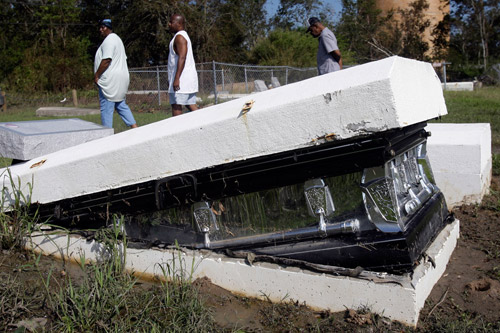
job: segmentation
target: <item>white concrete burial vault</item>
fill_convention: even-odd
[[[314,145],[318,138],[333,134],[336,141],[371,133],[401,128],[447,114],[439,79],[430,64],[398,57],[390,57],[385,59],[291,84],[214,106],[42,156],[25,163],[12,166],[9,170],[15,179],[20,181],[22,191],[26,192],[33,180],[32,201],[41,204],[162,178],[217,165]],[[364,271],[358,278],[333,276],[268,264],[249,266],[240,260],[227,258],[208,252],[182,252],[189,264],[194,257],[196,264],[195,277],[208,277],[216,284],[231,291],[257,297],[265,294],[277,302],[287,296],[291,299],[302,301],[314,308],[336,311],[364,306],[392,319],[415,325],[424,302],[445,268],[458,236],[459,225],[457,220],[441,232],[426,252],[437,266],[423,260],[411,276],[398,276]],[[48,254],[78,258],[80,251],[85,251],[87,258],[95,258],[97,245],[84,240],[63,236],[33,235],[31,247]],[[155,264],[171,260],[173,254],[166,250],[138,250],[128,249],[127,254],[127,267],[139,274],[157,274]],[[3,185],[8,194],[13,192],[6,171],[0,169]],[[246,103],[252,104],[249,111],[244,109]]]

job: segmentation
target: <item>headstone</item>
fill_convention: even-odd
[[[496,82],[500,82],[500,63],[498,63],[494,65],[493,64],[492,69],[493,77]]]
[[[275,88],[280,87],[280,83],[277,77],[272,77],[271,80],[272,87]]]
[[[260,92],[268,90],[268,89],[264,81],[262,80],[255,80],[254,83],[255,88],[255,92]]]
[[[0,123],[0,156],[24,161],[28,160],[73,146],[107,136],[112,135],[115,130],[94,123],[78,119],[57,119],[53,120],[44,120],[30,121],[8,122]]]

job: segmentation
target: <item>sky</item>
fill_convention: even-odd
[[[280,0],[267,0],[266,3],[265,8],[268,14],[268,18],[273,16],[277,10],[279,6]],[[339,15],[342,7],[341,2],[341,0],[322,0],[323,4],[328,5],[333,7],[337,16]],[[337,19],[338,17],[334,18]]]

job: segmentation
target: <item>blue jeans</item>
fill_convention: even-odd
[[[104,96],[100,87],[99,88],[99,96],[101,115],[101,121],[103,126],[111,128],[113,127],[113,115],[115,107],[123,122],[129,127],[137,123],[136,122],[131,111],[129,107],[124,100],[119,102],[114,102],[107,100]]]

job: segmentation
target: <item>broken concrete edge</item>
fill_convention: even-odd
[[[343,311],[347,308],[356,309],[364,308],[393,320],[416,327],[420,312],[432,289],[444,272],[459,237],[459,220],[454,220],[441,231],[427,250],[424,258],[415,269],[412,275],[397,276],[366,271],[361,272],[361,277],[338,276],[314,272],[295,267],[284,267],[276,264],[262,263],[247,264],[244,259],[235,259],[208,251],[196,251],[185,249],[125,249],[125,269],[140,278],[148,280],[163,279],[162,265],[169,265],[176,268],[176,274],[182,274],[190,279],[207,278],[213,283],[236,294],[278,302],[290,300],[302,302],[314,310]],[[86,262],[96,261],[105,248],[99,243],[64,233],[44,232],[34,232],[26,243],[26,247],[38,253],[73,262],[79,262],[84,258]]]

